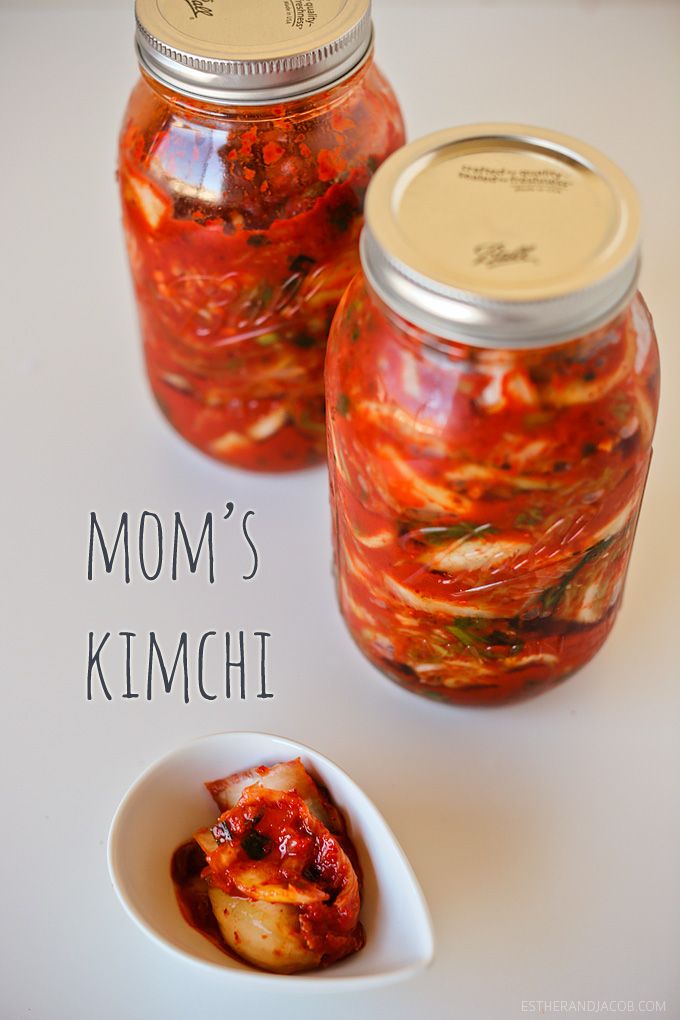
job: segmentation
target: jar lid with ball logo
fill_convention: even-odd
[[[613,318],[633,298],[639,271],[639,208],[635,191],[623,172],[600,152],[572,138],[550,130],[513,124],[482,124],[443,130],[406,146],[387,159],[370,184],[366,204],[366,224],[362,240],[362,262],[369,283],[386,304],[408,320],[435,335],[484,347],[519,348],[553,344],[587,333]]]

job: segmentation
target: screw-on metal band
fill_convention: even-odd
[[[332,4],[328,24],[317,28],[317,20],[289,39],[284,32],[274,40],[264,32],[261,40],[235,32],[233,42],[229,36],[229,21],[226,29],[212,16],[191,19],[200,22],[201,36],[196,38],[197,29],[190,25],[191,36],[180,19],[186,16],[184,7],[174,4],[174,24],[169,24],[160,11],[160,0],[136,0],[136,48],[140,65],[149,75],[181,94],[224,105],[265,105],[287,99],[304,97],[336,83],[355,71],[370,55],[373,39],[370,0],[346,0]],[[292,10],[294,0],[259,0],[260,4],[279,13],[289,4]],[[314,11],[320,0],[313,0],[307,7]],[[227,0],[228,9],[236,0]]]

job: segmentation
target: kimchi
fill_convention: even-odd
[[[329,797],[297,760],[270,767],[261,767],[206,784],[222,812],[214,825],[195,833],[194,842],[178,848],[173,858],[172,872],[179,904],[186,919],[221,949],[258,968],[286,975],[329,965],[363,948],[364,932],[359,917],[361,902],[361,875],[356,854],[342,816]]]

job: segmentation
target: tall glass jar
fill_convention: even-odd
[[[362,269],[340,305],[330,337],[326,376],[337,582],[341,608],[353,638],[368,658],[392,679],[416,692],[459,704],[495,704],[543,691],[584,665],[598,650],[612,628],[619,606],[649,464],[658,403],[659,363],[651,318],[636,288],[639,262],[638,209],[634,191],[620,171],[596,151],[560,134],[512,125],[484,125],[439,133],[412,144],[388,160],[369,188],[362,248]]]
[[[403,124],[395,96],[373,62],[370,0],[278,0],[222,1],[137,0],[137,48],[142,75],[130,98],[120,139],[119,174],[125,232],[140,316],[147,370],[153,393],[169,422],[198,449],[227,463],[258,471],[282,471],[306,467],[325,456],[323,368],[328,330],[339,299],[357,269],[364,194],[373,172],[403,141]]]

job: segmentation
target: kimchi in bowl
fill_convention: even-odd
[[[150,766],[131,787],[120,804],[110,830],[108,848],[109,871],[118,897],[129,916],[152,940],[176,956],[200,967],[224,972],[230,980],[262,983],[283,982],[290,987],[320,991],[388,983],[412,976],[432,962],[433,936],[428,910],[413,871],[388,826],[370,800],[342,770],[316,751],[290,740],[268,734],[235,732],[207,736],[169,754]],[[366,935],[365,948],[332,966],[302,974],[284,975],[263,972],[223,953],[184,919],[177,901],[171,875],[172,853],[194,833],[215,820],[215,805],[203,784],[220,776],[262,765],[270,765],[296,757],[327,789],[344,816],[363,871],[362,921]]]

